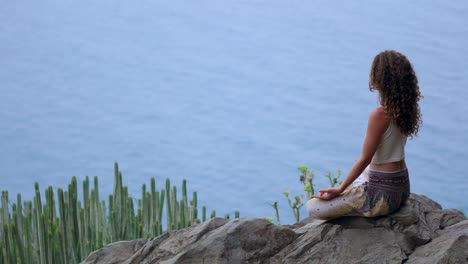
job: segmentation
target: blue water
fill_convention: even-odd
[[[275,213],[269,204],[279,200],[283,222],[293,222],[281,191],[289,188],[294,195],[302,192],[296,167],[304,163],[315,170],[318,188],[328,185],[323,173],[341,168],[346,174],[360,154],[369,112],[378,105],[377,94],[368,91],[368,74],[371,61],[378,52],[387,49],[398,49],[410,58],[418,75],[424,99],[421,103],[424,123],[417,138],[408,142],[406,159],[410,170],[412,192],[429,196],[446,208],[468,209],[467,191],[468,100],[468,2],[464,1],[370,1],[230,1],[202,0],[198,1],[50,0],[0,1],[0,189],[8,189],[12,197],[20,191],[26,199],[32,197],[34,181],[38,181],[43,189],[49,185],[65,188],[74,174],[80,181],[86,176],[98,175],[102,194],[110,194],[113,182],[113,162],[118,161],[131,194],[139,196],[141,185],[155,176],[159,189],[167,176],[179,186],[182,178],[188,179],[189,191],[199,191],[199,202],[223,215],[239,209],[242,216],[273,217]]]

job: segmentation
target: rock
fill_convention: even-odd
[[[138,239],[140,240],[126,241],[122,241],[111,244],[102,248],[101,250],[93,252],[87,257],[85,263],[122,263],[127,259],[131,257],[141,248],[145,246],[147,239]]]
[[[455,210],[443,210],[439,204],[422,195],[411,194],[407,204],[391,215],[376,218],[344,217],[329,221],[317,220],[308,218],[293,225],[283,226],[274,225],[263,219],[243,218],[228,221],[221,218],[214,218],[204,223],[181,230],[170,232],[156,238],[114,243],[90,254],[83,264],[106,263],[123,263],[127,264],[146,263],[159,263],[163,264],[178,263],[337,263],[468,263],[468,221],[462,212]]]
[[[438,237],[429,243],[418,248],[414,252],[410,257],[407,263],[412,264],[421,264],[430,263],[439,264],[446,263],[468,263],[468,220],[463,221],[449,227]]]

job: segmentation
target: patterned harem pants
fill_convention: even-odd
[[[326,220],[337,218],[343,216],[356,216],[371,217],[390,214],[395,211],[408,199],[410,192],[410,183],[407,169],[402,170],[395,172],[383,172],[367,169],[358,177],[354,183],[338,196],[331,200],[327,201],[316,198],[310,199],[306,204],[306,208],[308,212],[309,216],[319,219]]]

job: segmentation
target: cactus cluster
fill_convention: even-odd
[[[35,185],[35,195],[33,201],[22,201],[21,194],[17,195],[16,203],[9,200],[8,191],[2,191],[0,214],[0,263],[77,263],[84,259],[91,252],[106,244],[118,241],[152,237],[161,235],[165,231],[177,230],[206,220],[206,207],[202,206],[202,220],[198,216],[197,192],[193,192],[191,200],[187,195],[187,183],[185,178],[182,183],[182,198],[178,199],[176,186],[171,186],[170,180],[166,178],[165,187],[157,192],[155,179],[151,178],[149,191],[143,183],[141,199],[136,200],[129,196],[128,189],[122,182],[122,174],[115,162],[115,180],[113,193],[109,195],[107,206],[105,201],[99,198],[98,178],[94,177],[93,187],[90,191],[90,181],[88,176],[83,181],[82,200],[78,199],[77,177],[72,178],[67,190],[58,188],[55,196],[52,186],[45,190],[45,203],[43,203],[38,182]],[[163,221],[164,205],[166,209],[166,221]],[[213,210],[210,217],[215,217],[217,213]],[[234,217],[240,217],[237,210]],[[162,228],[165,223],[166,229]]]

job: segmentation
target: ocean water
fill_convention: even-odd
[[[114,161],[118,161],[131,194],[138,197],[143,183],[155,176],[158,188],[162,188],[167,177],[178,186],[185,177],[190,191],[198,191],[199,202],[221,215],[239,210],[242,216],[274,217],[271,203],[278,200],[283,224],[294,221],[282,192],[288,188],[293,195],[303,193],[296,168],[304,163],[315,171],[317,188],[327,187],[327,180],[322,174],[341,168],[345,176],[360,154],[369,112],[378,105],[377,94],[368,91],[368,75],[372,58],[382,50],[395,49],[407,55],[415,68],[424,98],[421,102],[423,124],[419,136],[408,142],[406,157],[410,172],[412,192],[428,196],[447,208],[468,210],[467,190],[468,152],[468,2],[464,1],[351,1],[225,1],[203,0],[198,1],[52,0],[0,1],[0,189],[9,191],[12,198],[20,191],[25,199],[31,199],[35,180],[44,190],[48,185],[65,188],[72,177],[99,176],[102,195],[112,191]]]

